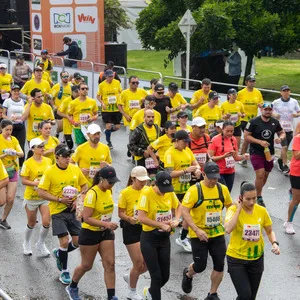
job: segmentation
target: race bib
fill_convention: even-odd
[[[22,114],[20,113],[13,113],[12,115],[13,123],[21,123],[22,121]]]
[[[134,211],[133,217],[136,219],[138,219],[138,212],[137,205],[134,205],[133,211]]]
[[[231,155],[230,157],[226,157],[225,160],[226,164],[226,168],[234,168],[235,166],[235,161],[233,157]]]
[[[115,104],[117,101],[116,96],[108,96],[108,104]]]
[[[95,167],[91,166],[89,170],[89,176],[90,178],[94,178],[96,173],[101,169],[99,167]]]
[[[27,80],[29,77],[29,75],[27,74],[23,75],[20,76],[22,80]]]
[[[139,109],[140,107],[140,101],[138,100],[130,100],[129,103],[129,108],[132,109]]]
[[[112,214],[106,214],[101,216],[101,221],[104,222],[111,222],[112,216]]]
[[[208,125],[208,130],[209,132],[213,132],[215,128],[214,124],[212,123]]]
[[[205,164],[207,158],[207,154],[205,153],[198,153],[194,154],[194,155],[196,159],[199,164]]]
[[[75,188],[71,186],[67,186],[63,188],[63,192],[62,194],[63,196],[71,199],[77,196],[78,192],[79,191]]]
[[[191,181],[191,173],[187,173],[182,175],[179,177],[179,182],[182,183],[187,183]]]
[[[177,122],[177,114],[175,113],[171,113],[170,116],[170,121],[175,122]]]
[[[2,100],[8,99],[10,95],[9,93],[3,93],[1,96]]]
[[[244,224],[243,231],[242,239],[248,241],[258,242],[260,239],[260,226],[259,224],[257,225]]]
[[[293,130],[293,126],[291,121],[281,121],[281,125],[284,130],[287,131],[291,131]]]
[[[206,212],[205,219],[205,225],[208,227],[215,227],[219,225],[220,225],[221,217],[221,212]]]
[[[34,132],[38,132],[38,126],[40,122],[34,121],[32,125],[32,131]]]
[[[80,123],[87,123],[88,120],[90,116],[90,114],[84,113],[85,114],[81,114],[80,113],[79,118]]]
[[[146,158],[145,161],[145,165],[146,169],[154,169],[156,168],[154,164],[154,160],[151,158]]]
[[[231,114],[230,119],[231,122],[235,124],[236,123],[238,122],[238,117],[239,119],[238,114]]]
[[[165,212],[160,212],[160,211],[156,213],[156,220],[157,222],[161,222],[165,223],[166,222],[170,222],[172,219],[172,213],[170,209],[169,211]]]

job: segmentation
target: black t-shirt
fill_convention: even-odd
[[[172,108],[171,101],[169,97],[168,96],[164,96],[164,97],[160,99],[156,98],[155,99],[156,104],[154,108],[157,111],[161,114],[161,127],[164,127],[168,117],[168,115],[166,111],[166,107]]]
[[[270,119],[268,122],[263,121],[261,117],[262,116],[259,116],[249,121],[245,129],[246,131],[251,132],[252,136],[257,139],[261,140],[266,141],[270,144],[269,148],[272,155],[274,155],[274,137],[275,133],[277,133],[283,130],[278,120],[272,117]],[[250,154],[256,154],[262,156],[264,156],[264,149],[261,145],[254,143],[250,143]]]

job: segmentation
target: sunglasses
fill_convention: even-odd
[[[67,79],[65,78],[69,78],[69,76],[62,76],[62,78]]]
[[[185,115],[183,116],[177,117],[180,118],[187,118],[189,117]]]
[[[1,67],[0,70],[6,70],[6,68]]]
[[[44,148],[44,144],[40,145],[37,145],[36,148],[40,149]]]
[[[273,104],[264,103],[262,106],[262,108],[266,108],[273,109]]]
[[[80,90],[89,90],[89,88],[87,87],[83,87],[85,88],[80,88]]]
[[[41,70],[35,70],[35,72],[44,72]]]
[[[135,82],[131,82],[131,84],[138,85],[139,83],[139,81],[133,81]]]
[[[163,95],[165,93],[163,92],[157,92],[158,95]]]
[[[59,155],[61,157],[66,158],[70,158],[71,157],[71,153],[67,153]]]

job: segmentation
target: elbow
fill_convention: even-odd
[[[229,228],[230,227],[226,224],[224,225],[225,233],[227,234],[231,234],[232,230],[233,229]]]

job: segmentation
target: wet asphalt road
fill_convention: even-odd
[[[23,186],[19,184],[17,195],[13,209],[8,220],[13,229],[6,231],[0,229],[0,288],[4,290],[15,300],[24,299],[29,300],[59,300],[68,299],[64,286],[58,280],[59,275],[55,261],[52,257],[46,258],[37,257],[34,251],[32,257],[27,257],[22,254],[22,246],[26,221],[25,211],[22,207]],[[274,167],[263,193],[266,204],[273,221],[273,227],[280,243],[281,255],[276,257],[271,251],[271,245],[266,240],[265,257],[265,270],[258,294],[257,299],[268,300],[300,299],[300,280],[297,276],[300,272],[297,266],[300,261],[299,255],[300,251],[300,215],[298,211],[295,217],[295,225],[296,235],[290,236],[285,234],[282,225],[287,215],[289,179]],[[205,299],[210,286],[210,274],[212,267],[212,262],[209,258],[206,271],[196,276],[193,283],[194,287],[189,296],[184,295],[181,289],[182,270],[193,260],[191,254],[185,252],[174,242],[178,234],[172,236],[171,272],[170,281],[163,287],[162,300],[186,299]],[[126,159],[126,146],[128,138],[123,127],[121,130],[112,135],[113,151],[112,149],[113,164],[121,181],[114,187],[114,199],[116,203],[118,194],[126,185],[129,172],[133,166],[131,162]],[[83,299],[107,299],[103,276],[103,269],[99,257],[97,257],[92,270],[86,274],[79,283],[80,295]],[[122,242],[121,230],[119,228],[116,232],[116,294],[121,300],[125,299],[128,292],[126,284],[123,279],[123,274],[128,272],[131,265],[126,249]],[[233,200],[237,196],[240,182],[244,180],[254,181],[254,172],[250,165],[246,170],[237,165],[235,185],[232,194]],[[226,271],[218,292],[221,300],[231,300],[237,297],[229,276]],[[69,254],[69,269],[71,273],[80,262],[80,254],[78,250]],[[149,286],[150,279],[149,274],[145,273],[141,277],[138,284],[138,291],[141,295],[144,286]],[[58,245],[58,241],[49,234],[46,243],[50,251]],[[37,241],[40,226],[39,222],[33,235],[32,244]],[[118,220],[116,207],[113,219]],[[103,135],[100,140],[104,142]]]

